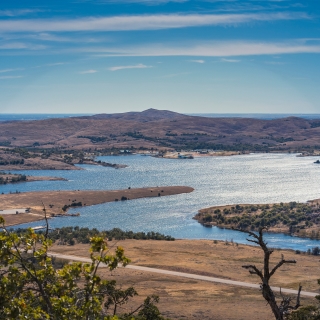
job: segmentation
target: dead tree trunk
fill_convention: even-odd
[[[282,296],[282,301],[278,303],[274,294],[270,286],[269,282],[271,278],[280,267],[284,264],[293,263],[297,262],[294,260],[285,260],[283,256],[279,262],[271,269],[270,266],[270,257],[274,250],[268,248],[263,238],[263,231],[267,229],[265,228],[260,228],[258,234],[250,231],[245,231],[240,229],[236,229],[236,230],[247,233],[247,234],[254,239],[246,239],[250,242],[257,244],[263,250],[264,254],[263,270],[259,270],[255,265],[245,265],[241,267],[248,269],[250,273],[259,276],[261,280],[261,288],[262,294],[264,298],[269,304],[274,315],[276,320],[283,320],[285,315],[291,311],[297,309],[300,305],[300,293],[302,288],[300,285],[299,288],[295,306],[291,306],[291,298]]]

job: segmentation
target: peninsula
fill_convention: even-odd
[[[199,210],[198,214],[193,218],[206,227],[217,226],[223,228],[231,229],[236,228],[236,229],[253,230],[257,231],[260,227],[267,226],[269,232],[283,233],[301,237],[308,237],[314,239],[320,239],[320,198],[303,203],[294,202],[286,203],[264,204],[244,204],[217,206],[207,208]]]
[[[132,189],[130,188],[123,190],[102,191],[96,190],[54,191],[32,192],[5,194],[0,195],[0,215],[5,214],[5,220],[7,226],[31,222],[44,219],[43,205],[45,206],[48,217],[54,217],[67,215],[68,208],[73,207],[79,207],[88,206],[115,201],[123,201],[141,198],[166,196],[192,192],[195,189],[185,186],[169,186],[164,187],[156,187],[138,188]],[[9,214],[4,210],[11,210]]]
[[[0,172],[0,185],[5,184],[10,184],[22,182],[44,181],[67,181],[67,179],[59,177],[41,176],[33,176],[21,174],[16,174]]]

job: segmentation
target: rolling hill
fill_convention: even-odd
[[[32,121],[16,121],[0,123],[0,145],[8,147],[32,147],[48,149],[57,148],[73,149],[77,150],[122,148],[147,149],[220,149],[260,151],[273,150],[299,150],[309,148],[320,148],[320,120],[310,120],[294,117],[271,120],[264,120],[244,118],[210,118],[194,116],[189,116],[169,111],[149,109],[142,112],[135,112],[108,114],[100,114],[92,116],[60,118]]]

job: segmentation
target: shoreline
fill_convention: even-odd
[[[35,176],[19,174],[5,173],[0,173],[0,179],[3,181],[0,181],[0,185],[4,185],[11,184],[9,185],[25,182],[45,181],[67,181],[69,180],[61,177],[40,176]]]
[[[153,197],[166,196],[192,192],[195,189],[185,186],[167,186],[165,187],[153,187],[141,188],[118,190],[92,190],[58,191],[52,191],[26,192],[0,195],[0,209],[4,210],[20,208],[30,208],[29,213],[14,214],[10,215],[5,215],[6,226],[12,226],[37,221],[44,219],[43,205],[45,206],[48,218],[68,215],[67,212],[70,207],[77,208],[110,202],[119,201],[124,201],[142,198]]]
[[[28,158],[24,159],[23,163],[17,164],[9,164],[1,165],[1,171],[20,170],[84,170],[76,164],[97,165],[118,169],[122,169],[128,167],[126,164],[110,163],[99,160],[91,159],[83,159],[75,157],[70,157],[71,162],[66,162],[61,158],[54,157],[42,159],[38,154],[36,158]],[[170,151],[163,153],[161,151],[157,153],[151,150],[147,150],[128,154],[104,154],[104,156],[111,156],[118,157],[116,156],[135,155],[150,156],[162,159],[191,159],[207,157],[227,157],[241,155],[249,155],[253,153],[264,154],[270,153],[271,154],[277,153],[282,154],[288,154],[293,153],[292,151],[284,151],[278,150],[274,151],[270,150],[269,152],[259,151],[251,150],[253,151],[226,151],[222,150],[218,151],[210,151],[206,150],[200,151],[183,151],[179,152],[175,151]],[[315,157],[320,155],[317,153],[305,153],[301,152],[294,152],[297,157]],[[0,146],[0,154],[2,150]]]

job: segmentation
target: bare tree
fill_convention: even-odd
[[[285,316],[291,312],[289,311],[296,310],[300,305],[300,295],[302,287],[300,284],[299,287],[296,301],[295,305],[292,305],[292,298],[283,296],[280,288],[280,293],[282,300],[278,302],[269,283],[271,278],[276,272],[283,264],[292,264],[297,262],[294,260],[285,260],[283,254],[280,261],[272,268],[270,266],[270,257],[273,252],[273,250],[267,247],[267,243],[263,240],[263,232],[268,229],[265,227],[260,228],[258,234],[254,233],[254,232],[237,229],[235,230],[246,233],[252,238],[246,241],[252,242],[258,245],[264,252],[264,256],[263,269],[259,270],[255,265],[243,265],[242,267],[249,270],[250,273],[258,276],[261,280],[261,285],[260,285],[263,297],[267,301],[271,308],[276,320],[283,320]]]

